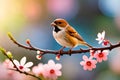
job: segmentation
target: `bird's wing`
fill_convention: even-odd
[[[69,35],[78,39],[81,41],[84,41],[80,35],[79,35],[75,29],[69,26],[70,27],[67,27],[66,31]]]

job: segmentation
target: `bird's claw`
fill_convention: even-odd
[[[69,55],[71,56],[72,49],[71,48],[68,52]]]
[[[59,54],[63,55],[61,53],[64,51],[62,50],[66,47],[61,47],[63,48],[59,49],[58,54]]]

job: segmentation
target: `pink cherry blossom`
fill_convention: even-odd
[[[6,59],[3,63],[4,66],[9,69],[9,68],[13,69],[14,67],[13,63],[8,59]],[[15,71],[9,70],[7,70],[8,74],[13,74],[14,72]]]
[[[84,70],[89,70],[90,71],[95,68],[96,68],[96,65],[97,61],[92,59],[92,57],[89,58],[85,55],[83,55],[83,60],[85,61],[81,61],[80,64],[81,65],[82,65]]]
[[[3,65],[7,68],[14,68],[14,66],[12,62],[8,59],[6,59],[3,63]]]
[[[45,77],[49,80],[49,79],[52,80],[56,80],[58,76],[61,76],[62,74],[60,70],[62,67],[62,65],[58,63],[56,65],[55,62],[53,60],[49,60],[48,62],[49,63],[44,65],[45,71]]]
[[[19,70],[21,70],[21,71],[26,71],[27,72],[30,71],[30,68],[29,67],[31,67],[33,64],[32,62],[28,62],[28,63],[26,63],[26,57],[24,57],[20,60],[20,63],[17,60],[13,60],[14,63],[15,63],[15,64]],[[26,63],[26,64],[25,63]]]
[[[97,36],[98,38],[95,39],[97,40],[99,44],[103,42],[105,37],[105,31],[101,32],[103,33],[98,33]]]
[[[44,66],[42,63],[39,63],[38,66],[34,66],[32,69],[32,72],[36,74],[38,76],[43,77],[45,71]]]
[[[62,74],[60,70],[62,67],[62,65],[58,63],[56,65],[55,62],[53,60],[49,60],[48,63],[49,64],[44,64],[44,65],[40,63],[41,64],[37,64],[39,65],[32,68],[34,69],[32,69],[33,73],[34,73],[38,76],[42,77],[46,80],[56,80],[58,76],[61,76]]]
[[[13,69],[14,67],[13,63],[8,59],[6,59],[2,64],[5,69],[6,67],[6,72],[0,72],[0,73],[4,73],[4,75],[6,79],[0,77],[0,80],[24,80],[25,76],[24,75],[17,72],[13,70],[9,70],[9,69]],[[4,69],[0,68],[1,70],[0,71]],[[0,75],[3,77],[1,74]]]
[[[0,64],[0,80],[8,80],[9,78],[8,77],[7,70],[3,64],[1,62]]]
[[[105,50],[101,52],[100,50],[98,51],[97,52],[94,56],[97,60],[98,62],[102,62],[103,60],[106,61],[107,60],[107,56],[109,52],[107,51],[109,50]]]

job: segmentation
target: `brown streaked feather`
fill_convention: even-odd
[[[76,38],[81,41],[84,41],[80,35],[79,35],[75,29],[69,26],[67,27],[65,28],[67,28],[66,31],[69,35]]]

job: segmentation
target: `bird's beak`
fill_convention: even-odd
[[[53,22],[52,21],[51,26],[55,27],[53,26],[55,26],[57,25]]]

